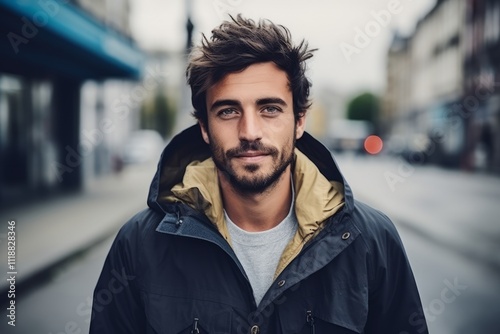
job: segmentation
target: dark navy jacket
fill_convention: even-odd
[[[388,334],[427,333],[427,328],[414,278],[406,255],[395,227],[384,214],[353,199],[352,192],[340,173],[328,150],[306,132],[297,142],[297,148],[312,161],[326,178],[343,182],[344,188],[345,204],[341,210],[328,219],[324,228],[304,246],[296,258],[281,272],[257,308],[247,276],[229,244],[204,214],[182,203],[165,204],[158,200],[161,189],[170,188],[181,180],[186,166],[194,159],[202,160],[211,156],[208,147],[202,140],[198,126],[193,126],[173,139],[165,149],[150,190],[148,208],[131,218],[119,232],[108,255],[94,293],[93,311],[90,334],[159,333],[165,334],[188,333],[232,334],[247,333],[291,334],[295,333],[338,334],[347,333]],[[165,173],[170,174],[166,181],[161,175]]]

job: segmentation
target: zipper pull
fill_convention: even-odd
[[[315,334],[315,324],[314,317],[312,315],[312,311],[307,311],[306,314],[306,320],[309,325],[310,325],[311,329],[311,334]]]
[[[178,228],[182,225],[183,221],[183,220],[180,216],[180,210],[177,208],[176,212],[177,216],[176,227]]]
[[[200,332],[198,328],[198,323],[199,319],[198,318],[194,318],[193,327],[192,331],[191,329],[191,334],[199,334]]]

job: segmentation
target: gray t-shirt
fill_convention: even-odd
[[[258,305],[272,283],[275,272],[280,258],[286,246],[296,233],[298,225],[293,203],[292,203],[288,214],[282,222],[275,227],[269,230],[258,232],[249,232],[242,229],[232,222],[225,211],[225,217],[228,229],[232,242],[232,246],[248,277],[253,290],[254,297],[257,305]]]

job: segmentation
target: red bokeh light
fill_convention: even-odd
[[[380,153],[383,147],[383,142],[381,138],[375,135],[370,135],[365,139],[364,143],[364,147],[366,151],[370,154],[374,155]]]

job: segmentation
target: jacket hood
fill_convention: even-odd
[[[217,177],[217,170],[211,156],[209,145],[204,142],[199,125],[196,124],[174,137],[164,150],[149,192],[148,205],[154,210],[173,213],[169,209],[169,203],[182,202],[198,212],[202,212],[217,229],[225,240],[231,245],[231,239],[225,222],[223,204]],[[305,245],[323,230],[329,220],[341,209],[352,210],[353,201],[350,189],[341,174],[329,151],[320,143],[306,132],[296,142],[294,167],[292,172],[295,189],[295,197],[294,208],[298,223],[298,228],[296,233],[287,245],[282,254],[275,273],[275,279],[293,259],[298,255]]]
[[[172,190],[175,186],[182,182],[188,166],[198,162],[200,163],[210,158],[211,154],[209,146],[203,139],[199,125],[195,124],[173,137],[163,151],[150,187],[147,202],[148,206],[155,211],[166,212],[166,207],[175,196]],[[319,171],[328,181],[340,184],[343,192],[343,198],[346,210],[352,210],[353,204],[353,198],[351,189],[345,180],[332,156],[331,152],[322,144],[308,133],[304,132],[303,136],[296,141],[296,149],[306,156],[317,168]]]

